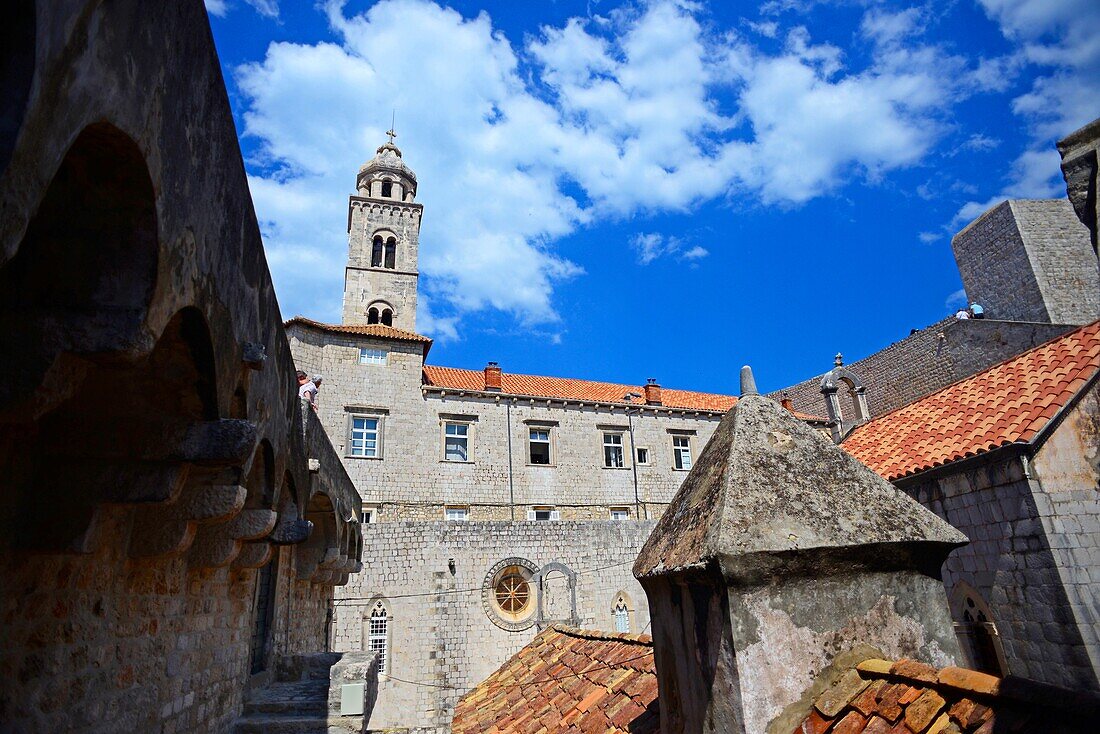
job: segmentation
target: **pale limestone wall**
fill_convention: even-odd
[[[1008,673],[1072,689],[1095,689],[1099,686],[1085,639],[1096,634],[1078,626],[1074,613],[1088,606],[1095,615],[1095,585],[1081,589],[1076,583],[1067,587],[1062,573],[1072,574],[1078,579],[1098,562],[1094,539],[1081,548],[1082,534],[1077,532],[1051,534],[1049,529],[1073,527],[1094,536],[1100,531],[1095,500],[1082,502],[1080,493],[1066,493],[1064,499],[1078,501],[1059,508],[1038,479],[1026,477],[1020,458],[985,463],[938,478],[902,483],[902,489],[967,535],[971,543],[952,552],[943,567],[943,581],[958,623],[961,614],[957,593],[963,583],[978,591],[990,608],[1003,645]],[[1092,603],[1073,605],[1081,593],[1092,596]],[[1066,561],[1080,565],[1079,570],[1063,566]],[[1088,507],[1078,518],[1063,511],[1079,512]]]
[[[721,414],[632,408],[629,422],[624,408],[553,404],[537,400],[470,396],[421,389],[422,348],[420,344],[333,334],[291,325],[290,336],[298,366],[308,372],[320,371],[325,378],[318,400],[320,417],[338,453],[344,455],[348,444],[349,416],[354,412],[379,414],[383,421],[382,459],[345,456],[344,463],[366,504],[380,507],[379,520],[442,519],[444,505],[470,505],[473,519],[509,519],[513,501],[517,508],[516,519],[525,519],[527,505],[555,506],[563,519],[606,518],[609,506],[627,506],[634,515],[635,495],[628,426],[633,423],[637,446],[649,448],[650,464],[637,466],[639,500],[655,509],[669,502],[688,472],[673,469],[672,431],[689,431],[693,456],[698,457],[718,422]],[[469,463],[443,461],[442,422],[446,416],[460,416],[471,422]],[[552,421],[553,466],[527,464],[527,422]],[[603,467],[602,432],[604,428],[624,430],[626,463],[622,470]],[[388,349],[386,366],[358,365],[360,346]],[[509,471],[509,435],[511,439],[511,467]]]
[[[346,272],[343,314],[343,324],[367,324],[367,311],[373,301],[380,300],[390,303],[394,310],[393,326],[415,332],[417,293],[418,240],[422,209],[420,204],[370,199],[354,196],[349,200],[349,257]],[[393,269],[371,267],[372,242],[376,232],[395,235],[397,242],[395,265]]]
[[[391,616],[390,668],[380,683],[378,701],[368,725],[371,729],[414,726],[448,728],[458,699],[537,635],[537,625],[520,631],[505,631],[491,621],[483,605],[483,586],[493,565],[512,557],[523,558],[540,568],[556,560],[576,572],[578,626],[614,630],[611,610],[618,592],[625,591],[633,608],[631,631],[648,631],[649,619],[645,594],[632,576],[632,563],[654,523],[604,522],[483,522],[382,523],[364,528],[364,569],[338,592],[335,637],[335,650],[358,650],[363,648],[363,619],[376,599],[383,598]],[[455,574],[448,570],[448,559],[455,560]]]

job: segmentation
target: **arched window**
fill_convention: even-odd
[[[378,653],[379,663],[378,670],[379,674],[385,674],[388,668],[389,658],[388,640],[389,630],[389,619],[388,612],[383,602],[379,600],[375,604],[370,613],[368,621],[368,633],[365,650]]]
[[[393,312],[389,309],[383,309],[381,316],[381,324],[388,326],[392,326]]]
[[[381,196],[384,198],[392,198],[392,189],[393,185],[391,181],[386,180],[382,182]]]
[[[396,248],[396,239],[392,237],[385,242],[385,267],[391,269],[395,268]]]
[[[378,236],[373,239],[371,262],[371,267],[381,267],[383,264],[383,242],[382,237]]]
[[[619,633],[627,633],[631,632],[632,622],[632,610],[629,601],[629,597],[621,591],[616,597],[612,607],[612,618],[615,631]]]
[[[972,668],[994,675],[1003,676],[1008,672],[999,634],[990,609],[977,590],[965,583],[960,583],[955,592],[956,630],[962,648]]]
[[[377,308],[371,307],[368,311],[368,324],[375,324],[379,323],[379,312]]]

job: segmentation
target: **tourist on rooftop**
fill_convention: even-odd
[[[970,313],[972,318],[977,319],[985,319],[983,306],[975,302],[970,304]]]
[[[306,379],[306,373],[300,372],[299,398],[308,401],[312,407],[316,410],[316,398],[321,377],[320,375],[315,375],[313,380]]]
[[[965,307],[960,307],[955,314],[955,318],[958,320],[966,320],[971,318],[970,311]]]

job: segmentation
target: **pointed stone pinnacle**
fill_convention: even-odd
[[[758,394],[753,374],[750,366],[746,365],[741,368],[740,375],[740,396],[754,395]]]

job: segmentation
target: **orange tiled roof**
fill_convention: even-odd
[[[1024,679],[1014,679],[1006,683],[1001,678],[958,667],[946,667],[940,670],[918,661],[904,659],[896,662],[872,659],[863,662],[845,673],[818,697],[808,715],[794,730],[794,734],[911,734],[915,732],[976,732],[983,734],[1002,731],[1065,734],[1087,730],[1085,722],[1093,723],[1100,706],[1100,699],[1093,693],[1074,693]]]
[[[431,344],[431,338],[405,330],[381,324],[351,325],[337,324],[327,324],[319,322],[300,316],[296,316],[285,322],[284,326],[289,326],[296,323],[316,328],[333,333],[340,333],[387,338]]]
[[[502,372],[501,388],[504,393],[548,398],[626,404],[622,397],[631,392],[644,395],[644,386],[590,381],[577,379],[506,373]],[[729,410],[738,400],[732,396],[666,388],[662,388],[662,405],[666,407],[724,412]],[[482,371],[424,365],[424,379],[426,384],[453,389],[476,391],[484,388],[484,375]],[[796,412],[796,416],[804,420],[824,420],[818,417]],[[635,404],[642,404],[641,400],[635,399]]]
[[[651,734],[659,731],[657,704],[657,684],[650,636],[585,631],[556,625],[545,630],[485,680],[462,698],[456,706],[452,727],[454,734],[545,734],[572,732]]]
[[[1065,406],[1100,369],[1100,320],[1041,345],[856,428],[842,445],[850,453],[887,479],[892,480],[995,449],[1008,444],[1031,441],[1061,408]]]

